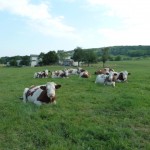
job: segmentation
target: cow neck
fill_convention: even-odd
[[[47,95],[47,91],[45,90],[43,90],[37,99],[39,101],[46,103],[50,103],[51,101],[49,97]]]

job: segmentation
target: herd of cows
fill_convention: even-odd
[[[36,105],[40,105],[44,103],[52,103],[56,104],[56,101],[55,90],[60,88],[62,86],[59,84],[57,84],[53,82],[48,82],[47,84],[36,86],[32,86],[28,88],[25,88],[23,94],[23,102],[27,102],[27,101],[35,103]],[[94,73],[96,76],[95,83],[107,85],[112,85],[114,88],[116,82],[126,82],[128,77],[128,75],[130,75],[131,74],[126,71],[117,72],[110,68],[103,68],[103,69],[95,71]],[[67,78],[72,75],[77,75],[81,78],[88,78],[91,76],[89,72],[86,70],[82,68],[68,68],[70,69],[59,70],[53,71],[51,72],[47,70],[34,73],[33,79],[34,78]]]

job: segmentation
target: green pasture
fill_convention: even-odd
[[[102,67],[102,64],[94,64],[89,67],[83,65],[83,68],[88,70],[92,76],[87,79],[80,78],[77,76],[70,76],[69,78],[61,79],[53,79],[49,78],[43,79],[33,79],[34,72],[46,69],[52,70],[64,69],[64,66],[27,67],[16,68],[0,67],[0,119],[1,117],[0,126],[0,150],[149,150],[150,148],[150,60],[141,60],[137,61],[106,62],[106,66],[113,68],[117,71],[126,70],[132,74],[128,78],[128,83],[116,83],[116,87],[114,88],[110,86],[99,85],[94,83],[96,77],[93,72]],[[31,103],[27,103],[25,104],[18,98],[22,96],[24,88],[34,85],[44,84],[49,81],[53,81],[63,86],[56,91],[57,100],[57,104],[55,105],[50,104],[39,107]]]

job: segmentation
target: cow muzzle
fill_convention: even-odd
[[[55,101],[56,97],[54,96],[50,96],[50,102],[53,103]]]

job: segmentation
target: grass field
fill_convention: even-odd
[[[94,83],[96,76],[93,74],[95,70],[102,67],[102,64],[97,64],[90,67],[82,67],[89,71],[92,75],[90,79],[85,79],[74,76],[64,79],[53,79],[49,78],[45,79],[33,79],[33,73],[47,68],[52,71],[65,68],[62,66],[55,66],[37,67],[33,68],[29,67],[15,68],[0,67],[0,115],[1,119],[0,124],[0,149],[3,150],[141,150],[150,150],[150,70],[150,60],[139,60],[141,61],[107,62],[106,65],[111,67],[118,71],[126,70],[132,74],[128,78],[128,83],[117,83],[115,88],[108,86],[98,85]],[[56,91],[57,99],[57,105],[43,105],[39,107],[31,103],[24,104],[19,98],[22,94],[24,88],[33,85],[44,84],[49,81],[53,81],[63,86]]]

